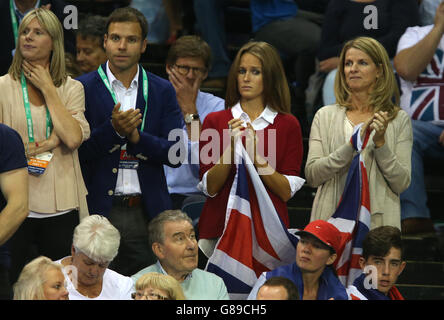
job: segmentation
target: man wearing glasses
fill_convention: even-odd
[[[199,148],[198,144],[201,126],[206,116],[210,113],[216,111],[224,110],[224,100],[212,94],[199,91],[202,81],[206,79],[210,66],[211,54],[211,50],[208,44],[197,36],[192,35],[181,37],[171,47],[168,53],[166,63],[166,69],[169,79],[175,90],[178,103],[181,109],[184,119],[185,124],[184,129],[188,143],[188,161],[179,168],[173,168],[164,166],[168,187],[172,200],[174,209],[181,209],[184,201],[188,197],[193,196],[186,201],[205,199],[203,195],[197,188],[199,181],[199,156],[198,158]]]

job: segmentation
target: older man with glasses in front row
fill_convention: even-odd
[[[170,275],[180,283],[187,300],[228,300],[229,298],[226,287],[222,279],[215,274],[198,269],[198,249],[196,235],[190,218],[183,212],[179,210],[166,210],[150,221],[148,228],[149,238],[152,250],[159,260],[156,263],[143,269],[131,277],[136,284],[138,279],[147,273],[154,272]]]

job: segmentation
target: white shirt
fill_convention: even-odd
[[[117,101],[121,103],[121,111],[126,111],[131,109],[135,109],[137,99],[138,87],[139,67],[135,76],[131,82],[130,87],[127,89],[120,80],[116,79],[111,71],[108,62],[106,64],[106,71],[109,82],[116,96]],[[140,185],[136,169],[120,169],[119,167],[115,191],[115,195],[132,194],[140,194],[141,192]],[[126,143],[122,148],[122,150],[126,150]]]
[[[442,80],[444,76],[444,37],[442,37],[436,49],[432,60],[420,74],[415,81],[408,81],[400,77],[400,85],[402,93],[400,101],[401,107],[414,119],[424,121],[428,121],[439,126],[444,126],[444,120],[440,110],[440,105],[442,104],[441,93],[444,88],[444,81]],[[397,53],[403,50],[411,47],[415,45],[427,36],[433,28],[433,25],[421,27],[417,26],[407,28],[405,32],[401,37],[398,43],[397,49]]]
[[[106,269],[103,275],[102,290],[98,296],[94,298],[90,298],[83,295],[77,291],[76,287],[67,274],[72,266],[66,266],[62,268],[62,269],[66,282],[70,300],[132,300],[131,295],[135,290],[134,282],[130,277],[124,276],[110,269]],[[61,264],[61,261],[66,258],[63,258],[55,262]]]

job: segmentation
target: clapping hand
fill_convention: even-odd
[[[373,117],[373,120],[370,126],[375,132],[373,139],[375,146],[378,148],[384,145],[385,141],[385,134],[389,121],[387,112],[380,111],[376,113],[375,113]]]
[[[361,140],[363,140],[365,136],[367,130],[376,131],[373,137],[373,141],[377,149],[385,144],[385,134],[389,121],[387,112],[380,111],[376,113],[366,121],[365,121],[363,126],[361,130]]]
[[[112,125],[119,135],[123,136],[128,137],[132,136],[134,132],[141,123],[142,122],[141,118],[141,114],[139,109],[131,109],[123,112],[119,110],[121,104],[117,103],[114,107],[112,113]]]

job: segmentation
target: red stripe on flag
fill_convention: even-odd
[[[223,235],[220,240],[218,247],[219,250],[221,250],[237,261],[252,269],[254,265],[252,259],[252,239],[251,220],[246,216],[233,208],[230,214],[229,220]],[[242,229],[242,233],[238,231]]]
[[[258,203],[256,193],[252,184],[252,183],[248,183],[249,192],[250,200],[250,207],[253,224],[254,229],[256,237],[257,244],[266,252],[271,256],[277,259],[277,260],[281,260],[277,253],[275,251],[270,242],[266,231],[264,227],[259,206]],[[265,214],[271,214],[270,212]],[[248,178],[250,182],[249,176]]]
[[[434,95],[433,89],[424,99],[419,105],[416,109],[412,116],[412,119],[418,119],[419,115],[422,111],[428,104],[428,103],[433,99]]]
[[[362,179],[361,186],[362,184],[361,193],[361,205],[363,205],[365,207],[370,211],[370,195],[369,193],[367,172],[363,162],[360,162]]]
[[[350,268],[353,268],[360,269],[359,260],[361,256],[362,255],[356,254],[352,254],[350,262]]]
[[[258,261],[253,257],[253,264],[254,268],[253,269],[258,279],[262,272],[266,272],[271,271],[271,270]]]
[[[440,86],[439,91],[439,96],[438,107],[439,119],[444,119],[444,91]]]

